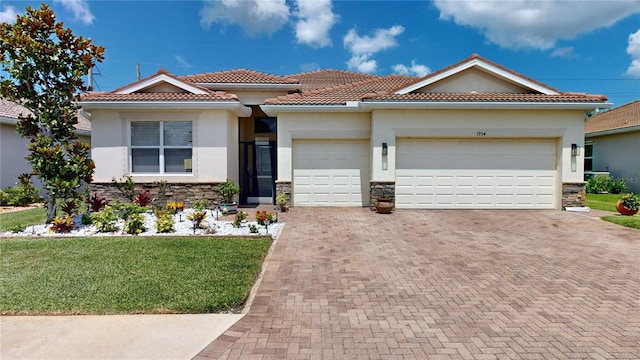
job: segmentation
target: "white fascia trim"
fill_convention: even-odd
[[[258,90],[262,91],[277,90],[301,90],[301,84],[272,84],[250,83],[195,83],[199,86],[212,90]]]
[[[80,102],[79,105],[86,110],[99,109],[114,109],[153,110],[157,109],[168,110],[180,110],[185,109],[196,110],[228,110],[236,114],[241,117],[246,117],[251,115],[251,109],[235,101],[231,102],[218,102],[198,101],[188,102],[182,101],[178,102],[166,101],[91,101],[87,102]]]
[[[586,133],[585,136],[587,138],[597,137],[602,136],[611,135],[630,132],[639,131],[640,131],[640,125],[636,125],[638,126],[633,126],[624,128],[609,130],[590,133]]]
[[[207,92],[201,89],[166,75],[167,74],[160,74],[156,76],[131,86],[123,89],[115,93],[118,94],[129,94],[155,85],[162,82],[165,82],[189,92],[195,94],[207,94]]]
[[[476,66],[520,85],[547,95],[558,95],[557,92],[521,77],[517,76],[512,73],[479,60],[480,59],[474,59],[466,63],[418,83],[397,91],[396,94],[406,94],[431,84],[470,68]]]
[[[608,108],[613,104],[609,103],[567,103],[545,102],[537,102],[533,103],[529,102],[394,102],[391,101],[387,102],[360,102],[360,109],[366,110],[381,109],[551,109],[559,109],[592,110],[599,108]]]
[[[363,112],[363,110],[360,106],[361,102],[351,101],[344,105],[261,105],[260,107],[268,116],[277,116],[278,113],[283,112]]]

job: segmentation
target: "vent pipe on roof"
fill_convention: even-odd
[[[136,81],[139,81],[141,78],[140,64],[138,62],[136,65]]]
[[[93,67],[90,67],[88,71],[88,91],[93,91]]]

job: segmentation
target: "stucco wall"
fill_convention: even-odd
[[[525,93],[530,91],[513,83],[507,82],[479,70],[475,69],[469,69],[439,81],[418,92],[439,93],[466,93],[471,91],[493,93]]]
[[[0,124],[0,188],[12,187],[15,186],[19,175],[25,173],[31,173],[32,169],[31,165],[25,158],[28,154],[27,145],[28,141],[20,136],[16,131],[15,125],[7,124]],[[35,177],[31,177],[35,187],[42,188],[42,183]],[[89,136],[79,136],[80,141],[89,142],[91,140]]]
[[[91,115],[92,126],[95,134],[100,134],[99,138],[94,136],[92,147],[92,155],[96,165],[95,182],[110,182],[112,178],[119,178],[130,173],[130,159],[128,145],[130,141],[130,122],[146,120],[164,121],[179,120],[190,120],[194,123],[192,129],[193,135],[192,174],[177,174],[149,175],[131,174],[134,181],[144,183],[162,180],[179,183],[200,182],[217,182],[224,181],[227,177],[237,180],[237,171],[238,158],[237,117],[228,111],[220,110],[198,111],[136,111],[92,110]]]
[[[371,130],[370,123],[370,115],[367,113],[336,113],[329,112],[325,113],[278,113],[278,181],[292,181],[292,141],[304,139],[369,139]]]
[[[610,175],[616,178],[625,178],[627,182],[628,191],[640,192],[640,130],[635,132],[623,133],[605,136],[601,136],[592,138],[587,137],[587,140],[593,140],[593,167],[594,171],[610,171]]]

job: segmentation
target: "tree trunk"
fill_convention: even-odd
[[[47,210],[47,218],[46,222],[47,224],[51,223],[56,215],[56,210],[57,206],[56,205],[56,198],[50,195],[49,196],[46,202]]]

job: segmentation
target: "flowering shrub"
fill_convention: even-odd
[[[137,213],[138,214],[133,214],[129,216],[129,217],[125,222],[124,227],[124,231],[129,234],[137,235],[145,231],[146,229],[144,225],[145,220],[143,214]]]
[[[267,210],[260,211],[260,210],[256,212],[256,219],[257,223],[261,225],[266,226],[275,222],[275,217],[274,213],[266,211]]]
[[[134,202],[140,206],[145,207],[150,205],[155,199],[153,198],[148,190],[144,190],[146,191],[140,192],[135,196],[134,201]]]
[[[179,211],[183,211],[184,209],[184,202],[180,201],[181,202],[172,201],[167,204],[167,208],[172,214],[176,214]]]
[[[97,194],[92,194],[86,201],[86,202],[89,206],[91,210],[91,211],[96,212],[102,210],[105,206],[109,204],[110,201],[103,197],[98,197]]]
[[[59,216],[54,217],[52,224],[51,230],[52,232],[61,233],[67,233],[71,232],[74,228],[73,216],[68,215],[64,217],[57,217]]]
[[[243,211],[236,213],[233,223],[232,221],[232,225],[237,228],[239,228],[240,227],[242,222],[246,220],[248,216],[248,213]]]
[[[174,232],[174,227],[175,221],[170,213],[164,213],[157,215],[156,224],[156,228],[158,233],[170,233]]]

